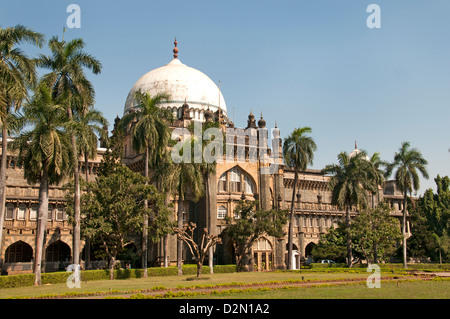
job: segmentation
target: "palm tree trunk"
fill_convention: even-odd
[[[148,277],[147,265],[148,257],[148,216],[146,212],[144,215],[143,228],[143,232],[142,253],[142,266],[144,270],[144,278]],[[145,175],[145,185],[148,185],[149,169],[149,149],[150,148],[146,147],[145,158],[144,177]],[[148,207],[148,201],[144,199],[144,208],[147,209]]]
[[[42,261],[44,250],[44,238],[46,230],[48,214],[48,174],[46,168],[42,173],[40,185],[39,190],[39,198],[38,219],[36,237],[36,246],[34,264],[35,281],[34,286],[41,285],[41,277]]]
[[[7,149],[7,144],[8,132],[6,123],[4,121],[2,128],[2,151],[0,169],[0,252],[2,251],[3,241],[3,232],[4,220],[6,208],[6,183]],[[3,255],[0,254],[0,271],[3,267]]]
[[[163,263],[163,267],[166,268],[169,266],[169,259],[168,261],[169,255],[168,257],[169,251],[169,234],[168,234],[164,236],[163,243],[163,256],[164,260]],[[165,198],[165,206],[168,207],[169,207],[170,201],[169,193],[167,191]]]
[[[205,194],[206,206],[206,218],[208,223],[207,228],[208,226],[208,231],[211,236],[212,233],[212,222],[211,220],[213,212],[211,212],[211,199],[212,197],[210,193],[211,177],[211,176],[207,171],[206,176],[206,190]],[[213,248],[212,245],[209,249],[208,254],[208,264],[210,268],[210,272],[212,275],[213,271]]]
[[[74,215],[73,238],[73,264],[77,265],[80,264],[80,222],[81,210],[80,199],[81,195],[80,184],[80,178],[78,161],[76,140],[75,136],[71,133],[72,147],[72,157],[74,173]]]
[[[403,245],[403,260],[404,268],[407,269],[407,252],[406,233],[406,222],[407,202],[407,191],[405,186],[404,196],[403,215],[402,221]]]
[[[349,269],[352,265],[352,249],[350,233],[350,205],[347,204],[346,207],[346,229],[347,235],[346,233],[347,241],[347,262]]]
[[[297,169],[295,169],[293,190],[291,204],[291,211],[290,216],[289,227],[288,242],[289,240],[288,247],[288,269],[293,269],[292,250],[293,252],[293,227],[294,223],[295,199],[296,189],[298,177],[298,173]]]
[[[182,275],[182,248],[183,242],[179,237],[177,240],[177,259],[178,275]],[[180,195],[180,197],[178,205],[178,222],[178,227],[180,230],[183,229],[183,219],[182,206],[183,202]]]
[[[73,264],[78,265],[80,262],[79,258],[80,252],[80,219],[81,213],[80,196],[81,198],[80,182],[77,147],[75,134],[71,133],[72,153],[72,162],[74,173],[74,214],[73,237],[73,245],[72,249],[73,255]],[[73,115],[71,107],[71,98],[69,95],[68,102],[67,113],[69,117],[69,121],[73,119]]]
[[[91,267],[90,262],[90,238],[86,236],[85,241],[86,241],[85,246],[85,269],[90,269]],[[88,173],[88,161],[87,150],[85,150],[85,155],[84,153],[85,159],[85,175],[86,185],[87,185],[87,184],[89,180]],[[86,192],[89,192],[88,186],[87,186],[86,187]]]

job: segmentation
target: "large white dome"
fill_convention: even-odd
[[[185,65],[176,56],[171,62],[164,66],[151,71],[142,76],[134,85],[129,93],[125,103],[124,114],[128,113],[131,107],[136,107],[137,104],[134,98],[135,94],[138,90],[149,92],[150,96],[155,96],[156,94],[166,92],[170,94],[170,100],[166,103],[165,107],[178,108],[186,101],[190,108],[203,113],[209,108],[213,112],[217,111],[219,107],[226,116],[227,114],[226,104],[218,86],[206,75],[200,71]]]

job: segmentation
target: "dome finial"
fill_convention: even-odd
[[[173,50],[174,55],[173,55],[176,60],[178,57],[178,53],[179,51],[177,47],[177,41],[175,36],[175,38],[174,44],[175,48]]]
[[[357,149],[357,143],[355,139],[355,149]]]

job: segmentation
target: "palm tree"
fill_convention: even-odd
[[[74,39],[68,42],[63,41],[59,41],[57,37],[53,37],[48,41],[48,46],[52,54],[51,56],[39,55],[38,66],[51,70],[51,72],[43,77],[44,81],[49,84],[52,89],[52,94],[54,98],[58,98],[63,97],[66,105],[66,110],[69,122],[74,121],[74,113],[83,113],[88,106],[93,104],[95,93],[91,84],[85,75],[84,68],[91,70],[95,74],[99,74],[101,70],[101,63],[92,56],[83,51],[85,45],[83,39]],[[71,132],[72,154],[72,162],[74,182],[74,219],[73,242],[73,264],[79,264],[80,252],[80,200],[81,192],[80,185],[79,162],[76,136],[75,132]],[[80,95],[84,103],[80,107],[79,103],[75,103]]]
[[[385,168],[383,171],[382,167],[387,168],[388,164],[388,162],[381,159],[380,154],[379,152],[375,152],[370,158],[369,161],[370,163],[373,167],[373,174],[374,172],[373,178],[378,187],[379,186],[383,186],[384,184],[385,178],[387,178]],[[374,198],[375,193],[373,193],[372,196],[372,208],[374,208]],[[376,193],[379,201],[379,191],[377,186],[377,193],[376,191]]]
[[[88,163],[89,159],[93,159],[96,158],[99,139],[99,135],[102,139],[106,139],[104,128],[109,125],[108,121],[103,117],[102,113],[91,107],[81,113],[75,113],[74,121],[68,122],[66,126],[71,131],[75,132],[78,149],[78,158],[83,157],[85,165],[85,180],[87,185],[89,181],[89,177]],[[90,269],[90,239],[86,237],[85,250],[85,268]],[[89,188],[85,190],[89,192]]]
[[[24,176],[30,184],[39,183],[39,197],[38,220],[36,239],[36,246],[34,262],[35,285],[41,285],[41,266],[44,249],[44,236],[46,229],[48,210],[48,199],[49,195],[48,190],[49,185],[57,184],[69,173],[71,161],[69,161],[71,149],[69,136],[63,128],[66,117],[65,109],[53,99],[50,90],[45,84],[41,84],[37,90],[31,102],[24,107],[27,124],[31,126],[31,130],[22,133],[13,143],[13,148],[19,150],[19,163],[23,165],[24,171]]]
[[[153,97],[147,92],[138,91],[135,95],[139,110],[130,112],[123,117],[122,122],[122,127],[126,129],[131,123],[132,144],[134,149],[138,152],[144,152],[144,174],[147,184],[149,179],[149,164],[153,167],[164,155],[170,139],[170,132],[167,121],[172,119],[172,113],[167,110],[158,107],[161,103],[168,100],[170,96],[166,93],[160,93]],[[142,253],[142,266],[144,269],[144,277],[147,277],[148,225],[148,216],[144,214]],[[148,202],[144,200],[144,207],[148,208]]]
[[[0,163],[0,250],[1,252],[4,216],[5,212],[6,190],[6,175],[8,135],[12,131],[17,128],[17,119],[14,112],[18,111],[25,97],[27,97],[27,88],[36,83],[36,69],[34,60],[28,58],[22,50],[16,46],[24,42],[30,43],[40,47],[43,42],[43,35],[21,25],[16,26],[3,29],[0,26],[0,124],[2,128],[2,153]],[[2,263],[2,257],[0,257],[0,266]]]
[[[407,193],[413,190],[417,191],[420,187],[419,171],[424,178],[428,179],[429,177],[426,167],[428,163],[423,157],[420,151],[415,148],[410,148],[410,142],[403,142],[398,152],[395,153],[393,162],[388,165],[386,173],[389,177],[395,169],[395,183],[399,190],[403,192],[403,217],[402,221],[403,247],[403,263],[406,270],[407,266],[406,225],[407,207]]]
[[[331,164],[326,166],[322,171],[323,174],[332,174],[329,186],[332,192],[332,204],[336,205],[341,209],[345,209],[346,213],[347,247],[347,263],[350,268],[352,264],[352,250],[351,239],[349,231],[350,227],[350,211],[354,205],[367,205],[367,191],[375,192],[377,188],[376,183],[373,177],[374,175],[373,168],[367,158],[365,152],[361,152],[350,158],[346,152],[341,152],[338,156],[338,164]]]
[[[203,175],[205,193],[206,211],[206,221],[209,235],[213,235],[213,228],[211,220],[215,213],[216,207],[211,194],[218,191],[214,188],[216,184],[216,173],[217,163],[216,161],[209,163],[202,155],[202,162],[200,167],[202,171]],[[204,132],[210,128],[214,128],[219,129],[219,122],[205,122],[202,126],[202,137]],[[208,259],[210,270],[211,275],[214,271],[213,266],[213,246],[210,246],[208,253]],[[207,145],[206,140],[202,139],[202,148],[201,153],[203,154],[204,147]]]
[[[317,147],[312,137],[306,135],[312,132],[311,128],[307,127],[303,127],[301,128],[297,128],[285,139],[283,147],[283,154],[286,165],[294,170],[294,183],[291,204],[291,209],[289,225],[288,244],[288,268],[293,269],[292,253],[293,247],[293,233],[295,201],[296,190],[299,172],[306,170],[307,166],[313,163],[314,151],[316,151]]]
[[[188,162],[174,163],[171,160],[168,156],[166,162],[160,165],[159,166],[156,174],[161,177],[161,188],[173,194],[178,195],[177,228],[179,229],[183,229],[183,205],[189,193],[195,203],[204,193],[204,183],[203,176],[204,170],[201,163]],[[178,275],[182,275],[182,248],[183,243],[182,239],[178,236],[177,247],[177,259]],[[187,147],[183,147],[183,149],[189,149],[193,154],[194,146],[193,140],[188,140],[184,142],[191,144]],[[193,160],[193,155],[191,157]]]

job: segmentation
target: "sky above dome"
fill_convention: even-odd
[[[342,151],[352,152],[356,140],[359,148],[369,153],[380,152],[382,159],[390,161],[404,140],[420,150],[429,163],[430,180],[421,179],[420,195],[428,187],[435,189],[434,178],[438,175],[449,175],[450,61],[449,22],[450,4],[449,0],[407,1],[378,0],[254,1],[135,1],[26,1],[2,1],[0,13],[0,27],[23,24],[50,37],[54,35],[61,36],[68,17],[67,6],[73,2],[81,8],[81,28],[67,29],[65,39],[84,38],[87,51],[102,61],[103,69],[99,76],[89,76],[96,89],[96,106],[112,124],[117,115],[121,116],[127,95],[134,83],[145,73],[168,63],[173,57],[173,40],[177,37],[180,59],[184,64],[202,71],[216,83],[221,82],[221,89],[227,103],[228,114],[237,126],[245,127],[250,108],[258,120],[261,111],[269,128],[273,128],[276,120],[284,138],[296,127],[310,126],[318,148],[312,168],[318,169],[335,162],[337,154]],[[381,7],[381,29],[369,29],[366,22],[370,14],[365,10],[373,2]],[[31,56],[39,50],[29,49]],[[47,47],[38,51],[48,53]]]

